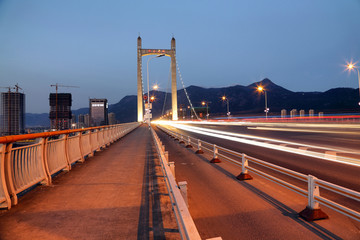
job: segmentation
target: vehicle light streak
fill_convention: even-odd
[[[189,126],[182,124],[175,123],[171,122],[164,122],[163,124],[177,128],[183,130],[200,134],[209,136],[228,140],[270,149],[280,151],[311,157],[325,160],[335,162],[356,166],[360,166],[360,160],[352,158],[341,156],[334,156],[329,154],[307,150],[285,146],[282,146],[286,144],[293,145],[300,145],[303,147],[316,148],[325,149],[323,148],[310,145],[306,145],[297,143],[278,140],[274,139],[259,137],[248,135],[221,131],[197,127]],[[272,143],[255,141],[257,140],[266,141],[270,141],[283,144],[281,145]],[[331,149],[327,148],[326,151],[328,152],[330,151],[337,152],[339,151],[335,149]],[[160,122],[156,122],[156,124],[162,124]]]
[[[360,135],[360,132],[353,132],[335,131],[315,130],[313,129],[304,129],[286,128],[280,128],[262,127],[248,127],[248,129],[257,130],[261,130],[278,131],[296,132],[303,132],[320,133],[338,134],[347,134],[356,135]]]
[[[235,121],[231,122],[225,121],[177,121],[178,124],[187,124],[208,125],[217,125],[238,126],[256,126],[277,127],[296,127],[317,128],[328,128],[332,129],[333,128],[354,129],[360,129],[360,124],[349,124],[327,123],[284,123],[276,122],[278,123],[253,122]],[[170,121],[156,121],[157,124],[169,124],[172,122]]]

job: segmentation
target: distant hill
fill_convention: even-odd
[[[293,92],[275,84],[270,80],[266,78],[265,79],[247,86],[235,85],[235,86],[219,88],[204,88],[196,86],[189,86],[186,89],[194,107],[201,107],[201,101],[208,101],[211,116],[222,115],[226,115],[226,104],[220,98],[225,95],[229,100],[230,111],[232,115],[255,114],[262,114],[264,109],[264,94],[260,94],[256,91],[256,87],[260,84],[264,86],[267,92],[268,106],[270,109],[269,115],[279,115],[282,108],[288,111],[295,109],[304,109],[307,113],[309,109],[314,109],[316,113],[320,111],[327,113],[344,113],[359,112],[360,108],[358,104],[359,100],[359,90],[351,88],[337,88],[331,89],[325,92]],[[125,97],[115,104],[109,105],[109,112],[114,112],[118,121],[122,122],[131,122],[137,120],[137,95],[124,96]],[[151,91],[150,95],[155,95],[156,100],[153,104],[153,117],[156,118],[161,115],[163,108],[167,110],[171,108],[171,95],[161,91]],[[43,114],[26,114],[26,126],[49,126],[48,112]],[[178,90],[178,106],[186,108],[189,104],[183,89]],[[72,111],[75,115],[88,113],[88,107]],[[164,108],[163,106],[166,97],[166,103]]]

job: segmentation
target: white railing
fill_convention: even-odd
[[[197,147],[196,153],[203,153],[203,149],[213,155],[211,163],[221,162],[219,157],[236,165],[241,167],[241,173],[236,178],[240,180],[249,180],[253,178],[248,174],[250,172],[262,176],[307,198],[308,200],[308,206],[299,214],[310,222],[317,219],[329,218],[326,214],[320,210],[320,203],[332,209],[358,221],[360,221],[360,213],[343,205],[320,196],[320,187],[347,198],[349,198],[360,202],[360,193],[316,178],[316,177],[299,173],[249,156],[243,153],[239,153],[189,136],[187,136],[158,125],[159,128],[170,136],[181,142],[183,141],[187,147],[194,145]],[[307,184],[308,188],[304,189],[298,186],[289,183],[283,180],[262,171],[261,171],[254,166],[249,166],[249,163],[262,166],[276,172],[296,179]]]
[[[167,188],[173,208],[181,237],[183,239],[190,239],[192,240],[201,239],[194,222],[190,214],[188,209],[187,204],[181,193],[177,184],[176,183],[175,178],[171,169],[171,165],[173,168],[173,165],[169,164],[168,160],[166,156],[167,155],[164,150],[165,149],[155,131],[151,127],[151,131],[156,147],[160,160],[163,173]]]
[[[141,124],[139,123],[122,124],[82,129],[69,130],[34,134],[19,135],[0,137],[0,208],[6,208],[10,209],[12,205],[16,205],[18,201],[17,194],[37,184],[41,183],[47,185],[51,184],[52,175],[63,170],[69,171],[74,163],[78,161],[83,162],[85,158],[93,155],[93,153],[109,145],[116,140],[122,137],[136,128]],[[16,141],[33,141],[25,146],[16,147]]]

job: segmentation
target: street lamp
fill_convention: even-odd
[[[267,93],[265,89],[266,88],[261,87],[263,86],[258,86],[257,89],[259,92],[264,92],[265,96],[265,109],[264,111],[266,115],[266,120],[268,117],[268,115],[269,109],[267,105]]]
[[[358,73],[359,89],[359,96],[360,94],[360,74],[359,69],[355,64],[357,63],[353,63],[351,62],[347,64],[347,68],[349,71],[353,71],[351,70],[356,69]],[[360,101],[359,104],[360,106]]]
[[[201,105],[202,104],[204,107],[206,103],[206,107],[207,115],[206,113],[207,121],[209,116],[208,109],[208,103],[210,102],[205,101],[207,102],[203,101],[202,101]]]
[[[150,106],[149,102],[150,104],[149,97],[150,99],[149,90],[149,64],[150,60],[156,58],[165,56],[165,54],[159,54],[161,55],[154,56],[149,58],[147,62],[147,89],[148,103],[146,109],[145,108],[146,118],[147,118],[149,127],[150,127]]]
[[[229,100],[226,96],[222,96],[222,100],[225,101],[226,99],[227,103],[227,114],[229,120],[230,118],[229,103]]]

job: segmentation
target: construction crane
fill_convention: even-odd
[[[55,87],[56,91],[55,100],[56,98],[55,103],[56,107],[55,116],[56,114],[55,122],[56,130],[58,130],[58,99],[57,95],[58,93],[58,89],[59,87],[72,88],[80,88],[77,86],[71,86],[61,85],[57,83],[55,84],[50,85],[51,87]]]
[[[0,87],[1,88],[8,89],[9,94],[11,91],[11,89],[16,89],[13,87]]]
[[[14,88],[14,90],[15,88],[17,93],[20,88],[20,90],[24,90],[17,84],[19,83],[17,83]]]

